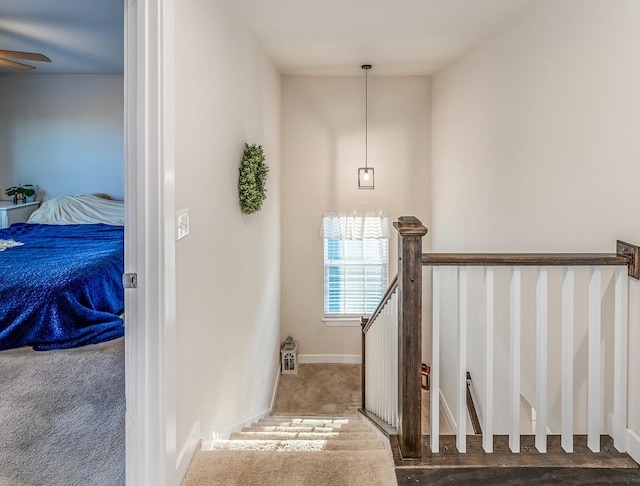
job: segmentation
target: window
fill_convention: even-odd
[[[355,318],[373,313],[387,288],[388,280],[388,217],[382,213],[325,213],[323,220],[324,254],[324,314],[326,318]]]

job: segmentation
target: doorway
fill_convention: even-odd
[[[125,290],[126,326],[125,336],[126,402],[126,482],[127,486],[179,484],[179,474],[176,464],[174,339],[175,335],[175,210],[173,105],[174,101],[174,32],[173,21],[174,0],[159,2],[151,0],[125,0],[125,272],[137,274],[137,287]]]

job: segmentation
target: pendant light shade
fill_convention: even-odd
[[[358,168],[358,189],[374,189],[374,169],[368,166],[368,72],[373,66],[366,64],[361,66],[364,71],[365,69],[365,166]]]

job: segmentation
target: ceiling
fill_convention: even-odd
[[[52,63],[29,62],[25,63],[36,66],[36,70],[19,74],[26,75],[41,73],[123,73],[124,25],[124,0],[1,0],[0,15],[0,49],[6,50],[38,52],[48,56]],[[12,73],[9,69],[0,68],[0,73]]]
[[[361,64],[372,64],[376,74],[413,75],[431,74],[495,34],[537,0],[234,0],[259,42],[283,74],[322,75],[359,74]]]
[[[318,75],[339,75],[360,74],[360,64],[372,63],[377,74],[424,75],[432,73],[494,35],[520,15],[536,0],[227,0],[238,10],[267,54],[283,74]],[[43,53],[52,59],[52,63],[34,63],[38,68],[30,73],[123,73],[124,0],[3,0],[0,15],[0,49]],[[0,73],[12,72],[0,67]]]

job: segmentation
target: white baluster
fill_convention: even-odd
[[[391,302],[389,301],[387,305],[387,310],[388,320],[386,328],[386,336],[385,343],[386,353],[385,351],[386,359],[386,374],[387,378],[386,383],[386,392],[387,396],[386,405],[386,423],[392,423],[391,405],[393,398],[391,392],[393,377],[393,372],[391,358],[392,354],[397,354],[397,349],[391,349],[391,334],[393,330],[392,322],[393,318],[391,312]]]
[[[392,302],[392,331],[391,340],[392,344],[390,348],[392,351],[392,368],[393,368],[391,397],[393,406],[392,421],[391,423],[393,427],[397,427],[399,421],[398,390],[398,321],[397,317],[398,313],[398,294],[396,290],[393,295]]]
[[[384,353],[384,343],[383,345],[384,327],[385,323],[384,316],[379,324],[378,322],[377,334],[378,358],[377,362],[378,374],[379,391],[378,396],[377,411],[377,415],[382,418],[382,411],[384,396],[384,372],[382,360],[380,358]]]
[[[547,423],[548,407],[547,403],[548,367],[548,272],[546,267],[539,267],[536,289],[536,407],[536,418],[535,445],[538,451],[544,454],[547,450]]]
[[[366,351],[365,355],[366,369],[365,367],[366,372],[365,376],[366,384],[365,407],[367,411],[371,411],[371,398],[374,393],[374,387],[373,375],[374,371],[373,366],[372,354],[374,351],[373,349],[371,335],[372,337],[372,329],[370,328],[365,336],[365,346]]]
[[[385,328],[387,324],[387,320],[383,314],[383,316],[379,328],[379,352],[378,356],[383,359],[378,359],[378,364],[380,376],[380,394],[378,408],[378,416],[384,419],[384,403],[386,399],[385,392],[385,377],[386,371],[384,368],[384,355],[388,352],[385,348],[384,338],[385,336]]]
[[[380,322],[380,359],[380,384],[380,412],[378,416],[388,423],[387,416],[387,374],[389,371],[388,366],[386,366],[388,358],[387,354],[389,351],[387,347],[387,329],[389,326],[389,320],[387,314],[387,310],[386,305],[382,310],[381,315],[382,319]]]
[[[511,273],[510,298],[511,303],[510,310],[510,387],[509,392],[510,414],[509,446],[511,451],[515,453],[520,452],[520,383],[521,357],[521,271],[520,267],[513,267]]]
[[[375,413],[375,402],[376,404],[378,390],[377,389],[377,369],[375,357],[378,351],[375,336],[376,329],[375,328],[375,321],[369,331],[371,353],[369,353],[370,359],[371,357],[370,366],[372,371],[371,376],[371,393],[369,397],[369,410]]]
[[[390,347],[390,336],[392,320],[390,302],[388,301],[385,305],[384,311],[385,315],[385,326],[383,330],[383,334],[384,338],[383,343],[383,355],[384,389],[384,404],[383,417],[385,422],[390,423],[391,421],[390,415],[391,399],[390,393],[391,387],[391,355],[393,351]]]
[[[391,378],[390,360],[392,351],[390,347],[389,331],[390,332],[392,316],[391,317],[389,302],[385,306],[385,326],[383,330],[383,351],[382,351],[384,358],[383,368],[384,376],[384,409],[383,413],[385,422],[390,423],[390,404],[391,398],[389,394],[391,386],[390,382]]]
[[[574,422],[573,418],[574,410],[574,383],[573,379],[574,361],[574,292],[575,288],[574,279],[574,267],[566,267],[563,272],[562,291],[562,377],[561,394],[562,420],[561,445],[565,452],[569,453],[573,453]]]
[[[371,372],[370,363],[370,357],[371,351],[369,335],[370,331],[369,331],[364,335],[365,345],[365,354],[364,358],[365,368],[365,388],[366,392],[365,397],[365,403],[364,405],[366,410],[369,410],[369,397],[371,393],[370,376]]]
[[[601,290],[601,271],[599,267],[590,267],[589,292],[588,335],[588,349],[589,353],[588,370],[588,403],[587,407],[588,417],[587,441],[589,449],[594,452],[600,452],[600,441],[602,408],[601,401],[602,397],[601,390],[601,301],[602,297]]]
[[[384,387],[385,373],[384,367],[385,355],[386,350],[384,348],[384,337],[386,322],[384,307],[378,316],[379,322],[377,322],[377,354],[376,367],[378,372],[378,376],[377,380],[379,389],[376,406],[376,415],[384,420],[383,406],[385,391]]]
[[[467,352],[467,269],[464,267],[458,267],[458,340],[459,345],[458,352],[458,364],[457,403],[457,429],[456,446],[459,453],[466,453],[466,431],[467,417],[466,394]]]
[[[376,342],[376,355],[378,358],[376,361],[376,395],[375,412],[379,417],[380,411],[380,405],[382,397],[382,376],[380,363],[380,359],[379,359],[382,348],[381,343],[381,329],[384,324],[381,322],[377,323],[375,336]]]
[[[491,267],[484,267],[484,274],[485,312],[485,399],[483,419],[483,447],[486,453],[493,453],[493,380],[494,354],[493,350],[494,328],[494,269]]]
[[[431,451],[435,453],[439,452],[439,398],[440,392],[439,387],[440,345],[440,270],[437,266],[432,268],[432,358],[430,374],[430,420],[431,424],[430,439],[430,443]]]
[[[366,406],[368,411],[373,411],[373,398],[375,395],[375,364],[374,355],[376,351],[373,338],[374,329],[372,324],[366,335],[366,358],[367,362],[366,377],[367,381],[366,398]]]
[[[385,339],[386,329],[389,323],[386,315],[383,314],[380,329],[380,357],[384,359],[379,360],[380,374],[380,400],[378,416],[385,420],[385,402],[387,401],[386,392],[386,388],[387,370],[385,365],[387,361],[387,354],[389,351],[385,345]]]
[[[626,429],[627,419],[627,380],[628,358],[628,278],[626,266],[615,269],[615,305],[614,328],[614,407],[613,427],[614,445],[619,452],[627,452],[627,433]]]

